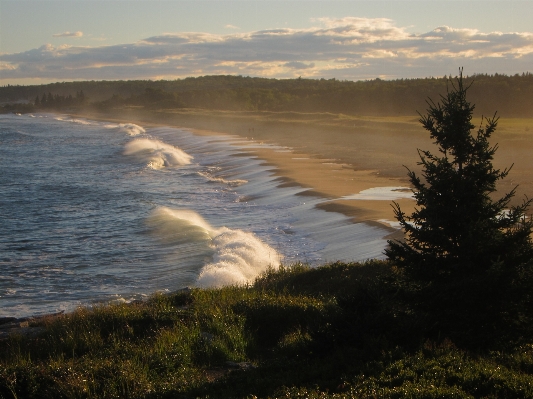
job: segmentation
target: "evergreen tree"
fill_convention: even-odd
[[[39,107],[40,105],[40,100],[38,95],[37,95],[34,102],[35,107]]]
[[[423,168],[423,180],[410,170],[408,175],[413,186],[417,207],[411,216],[406,216],[395,202],[395,214],[406,234],[405,242],[389,241],[390,246],[386,251],[387,256],[399,266],[406,268],[414,276],[421,279],[432,280],[443,274],[466,274],[488,268],[495,262],[515,263],[528,261],[533,255],[533,249],[530,237],[532,225],[531,219],[525,219],[525,214],[532,200],[525,200],[522,205],[507,208],[516,188],[495,202],[489,196],[496,190],[496,182],[506,177],[510,169],[501,171],[493,168],[492,160],[498,146],[490,146],[488,140],[496,128],[498,120],[496,116],[483,119],[487,123],[472,134],[475,127],[471,122],[474,106],[465,99],[468,87],[464,87],[462,73],[452,90],[442,97],[442,103],[436,104],[430,100],[428,114],[421,117],[420,122],[437,144],[440,155],[435,155],[428,151],[419,151],[421,161],[419,163]]]
[[[496,191],[496,182],[508,175],[510,168],[503,171],[493,168],[492,161],[498,145],[490,146],[488,140],[496,129],[498,121],[496,114],[491,118],[484,118],[476,132],[471,121],[475,106],[466,101],[468,87],[464,86],[462,72],[445,96],[441,96],[441,103],[428,102],[427,115],[421,116],[420,121],[438,147],[438,154],[419,150],[422,178],[408,170],[416,202],[415,211],[408,217],[395,202],[394,212],[405,233],[405,241],[388,241],[387,257],[403,272],[407,280],[419,287],[420,307],[433,314],[440,313],[437,322],[441,327],[452,319],[462,318],[464,326],[476,331],[498,321],[506,311],[509,316],[509,300],[515,304],[525,300],[531,287],[522,285],[531,273],[533,250],[531,235],[533,224],[531,217],[525,217],[532,200],[526,198],[521,205],[508,207],[516,188],[494,202],[489,195]]]
[[[85,94],[84,96],[83,90],[79,90],[81,91],[76,93],[76,97],[79,103],[81,104],[85,102]]]

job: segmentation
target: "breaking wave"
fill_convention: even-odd
[[[128,133],[130,136],[134,136],[145,133],[145,129],[142,127],[138,125],[131,123],[122,123],[118,125],[118,126],[122,132]]]
[[[247,183],[249,182],[246,180],[241,179],[227,180],[223,178],[214,176],[208,172],[206,171],[199,171],[198,174],[210,181],[213,182],[225,184],[231,187],[237,187]]]
[[[124,123],[116,124],[112,123],[108,123],[102,126],[106,127],[104,128],[111,129],[119,129],[120,132],[126,133],[131,136],[136,136],[142,134],[146,132],[144,128],[138,125],[131,123]]]
[[[204,253],[211,258],[201,269],[195,285],[202,287],[215,287],[234,284],[244,284],[252,281],[261,273],[265,271],[270,267],[277,268],[281,261],[281,255],[267,244],[263,242],[252,233],[226,227],[216,228],[212,226],[200,215],[196,212],[191,210],[177,210],[166,207],[160,207],[155,210],[149,218],[149,225],[156,226],[158,234],[163,241],[171,244],[175,251],[185,254],[190,245],[204,246]]]
[[[190,164],[193,157],[180,149],[179,148],[154,139],[143,138],[141,139],[135,139],[125,145],[124,155],[132,156],[146,163],[149,168],[156,169],[161,169],[165,167],[181,166]]]
[[[55,120],[73,123],[84,125],[93,125],[93,123],[83,119],[67,118],[60,117],[56,117]]]

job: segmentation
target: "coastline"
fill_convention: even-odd
[[[233,132],[229,132],[225,129],[215,130],[200,127],[196,124],[178,123],[178,120],[158,123],[143,117],[110,115],[89,113],[68,114],[75,118],[83,118],[120,123],[134,123],[147,127],[156,127],[167,126],[188,130],[197,135],[208,136],[231,136],[243,139],[240,143],[245,148],[247,153],[264,161],[264,164],[274,166],[273,174],[279,178],[280,186],[298,186],[308,189],[299,195],[310,195],[328,200],[315,206],[325,211],[339,213],[349,217],[353,223],[366,223],[379,226],[390,232],[383,238],[401,238],[401,231],[393,227],[394,217],[391,199],[347,199],[343,198],[377,187],[408,187],[408,180],[403,168],[397,168],[404,174],[393,173],[389,154],[385,151],[374,155],[374,164],[370,165],[361,158],[357,165],[344,162],[348,158],[328,158],[332,151],[323,146],[321,142],[316,140],[316,133],[305,141],[306,145],[299,148],[290,146],[287,140],[281,140],[279,134],[270,134],[265,128],[246,131],[250,136]],[[414,206],[414,200],[405,198],[394,199],[404,210]],[[256,147],[258,143],[266,143],[289,148],[280,150],[274,148]],[[347,145],[343,152],[354,155],[363,147],[349,149]],[[294,131],[299,135],[307,135],[306,129],[296,127]],[[367,140],[367,144],[377,144],[372,140]],[[381,164],[382,168],[375,168]]]
[[[228,126],[231,121],[221,124],[221,129],[215,130],[218,120],[207,123],[203,121],[182,121],[178,118],[161,118],[158,122],[159,112],[152,111],[148,113],[120,115],[101,113],[70,113],[71,117],[123,123],[136,123],[145,127],[161,127],[168,126],[188,130],[197,135],[210,136],[231,136],[250,154],[275,167],[272,171],[278,178],[280,186],[298,186],[308,189],[297,195],[310,195],[326,199],[315,206],[320,209],[345,215],[354,223],[362,223],[379,227],[386,230],[383,234],[383,239],[399,239],[403,236],[402,231],[389,225],[394,220],[392,200],[354,199],[343,198],[374,187],[407,187],[409,182],[402,164],[413,165],[416,158],[412,153],[416,153],[416,132],[405,129],[406,137],[399,134],[396,138],[388,131],[371,136],[363,129],[361,134],[346,135],[346,131],[341,128],[331,129],[323,125],[311,128],[275,121],[262,125],[256,125],[253,131],[249,131],[250,120],[241,121],[229,130]],[[509,185],[521,184],[525,175],[531,182],[531,173],[524,174],[524,160],[530,165],[533,160],[522,155],[533,148],[533,134],[510,131],[497,138],[507,135],[502,153],[504,165],[516,160],[521,171],[515,179],[516,166],[510,175]],[[407,214],[415,201],[405,198],[395,200]],[[343,146],[338,158],[327,157]],[[282,147],[257,146],[258,142],[274,144]],[[292,129],[294,136],[285,135],[285,129]],[[296,148],[287,145],[299,141],[301,145]],[[346,154],[350,155],[358,162],[349,162]],[[339,143],[335,140],[345,135],[346,140]],[[381,151],[371,151],[380,145],[385,149]],[[373,153],[372,159],[368,162],[368,155]],[[417,148],[428,148],[422,144]],[[523,152],[512,152],[518,149]],[[283,147],[290,147],[290,151]]]
[[[409,187],[407,168],[419,174],[420,170],[418,148],[435,151],[433,142],[418,121],[418,117],[396,117],[392,116],[372,117],[358,117],[329,114],[304,114],[246,113],[198,110],[194,109],[150,110],[135,108],[124,108],[103,112],[87,110],[69,114],[72,116],[121,123],[136,123],[146,127],[167,126],[189,130],[195,134],[210,136],[222,135],[240,138],[244,146],[249,145],[249,152],[276,168],[273,172],[280,178],[280,184],[297,185],[309,189],[302,194],[312,195],[329,200],[317,206],[326,211],[337,212],[349,217],[354,223],[378,224],[389,230],[393,238],[401,238],[401,231],[390,226],[395,223],[391,200],[350,200],[341,198],[375,187]],[[516,194],[509,205],[519,205],[525,196],[533,196],[533,157],[533,132],[530,128],[533,119],[516,119],[510,118],[501,120],[492,141],[499,148],[494,160],[494,167],[503,170],[513,165],[509,177],[497,183],[497,191],[493,195],[495,200],[518,186]],[[395,200],[408,215],[415,206],[414,200],[402,198]],[[265,148],[253,148],[256,143],[266,143],[290,148],[291,152]]]
[[[223,141],[234,144],[233,151],[220,153],[221,159],[232,164],[242,162],[238,157],[245,155],[246,161],[254,165],[263,164],[275,165],[279,168],[249,166],[247,172],[263,171],[266,185],[260,184],[257,188],[277,193],[276,186],[299,186],[295,189],[280,190],[289,194],[288,200],[292,205],[301,206],[302,218],[312,223],[300,229],[304,233],[312,225],[322,226],[314,234],[313,239],[330,244],[341,243],[347,250],[341,254],[342,248],[333,245],[323,258],[325,262],[337,260],[340,255],[346,260],[354,260],[355,256],[344,256],[354,250],[366,254],[357,260],[373,259],[381,256],[386,243],[384,239],[399,231],[380,223],[367,216],[369,212],[351,205],[359,201],[344,200],[349,206],[337,203],[339,196],[354,194],[350,186],[365,183],[366,176],[373,185],[376,174],[372,171],[356,171],[349,165],[339,163],[335,160],[319,158],[302,151],[289,151],[283,147],[267,145],[258,145],[257,140],[245,137],[241,140],[239,136],[227,133],[187,126],[184,138],[189,138],[194,142],[217,142],[223,137]],[[163,123],[158,124],[137,118],[102,118],[84,114],[72,118],[86,118],[128,123],[135,122],[145,127],[168,126],[184,126],[179,124]],[[85,140],[87,133],[80,127],[87,122],[80,121],[76,124],[68,123],[70,118],[63,114],[51,114],[47,116],[54,123],[53,119],[59,119],[79,132]],[[30,315],[47,314],[63,308],[54,307],[45,311],[37,310],[15,311],[3,314],[3,316],[25,317]],[[186,141],[177,140],[180,135],[178,130],[164,128],[166,136],[163,140],[188,149]],[[304,259],[311,262],[310,258],[305,257],[306,247],[289,243],[296,242],[299,236],[286,236],[282,234],[296,234],[289,230],[280,234],[279,241],[298,249],[303,248]],[[361,244],[359,231],[369,232],[372,237],[370,242],[376,243],[377,249],[370,251],[369,246]],[[107,138],[119,140],[119,146],[124,144],[120,137],[107,133],[108,129],[103,129],[102,136],[94,136],[97,143],[106,142]],[[283,216],[278,223],[273,213],[266,213],[264,217],[266,222],[281,226]],[[344,228],[336,231],[337,223],[330,230],[329,225],[320,225],[322,220],[338,221]],[[297,191],[302,195],[312,195],[313,198],[295,197]],[[331,177],[336,177],[347,182],[338,183]],[[380,201],[384,206],[389,207],[389,201]],[[96,125],[109,127],[107,121]],[[316,211],[313,207],[332,213]],[[341,215],[347,215],[354,224],[350,225],[350,220]],[[5,325],[10,329],[17,325]],[[359,173],[360,179],[352,178]],[[15,324],[26,321],[14,320]],[[249,162],[250,154],[255,160]],[[114,127],[118,128],[117,123],[111,123]],[[367,187],[361,186],[355,192]],[[254,186],[250,185],[250,190],[254,191]],[[270,194],[265,191],[265,199]],[[194,139],[193,134],[205,136],[198,136]],[[172,135],[177,139],[172,142]],[[224,148],[231,148],[225,143]],[[154,129],[153,135],[158,135]],[[369,204],[371,200],[363,202]],[[251,196],[242,198],[255,198]],[[216,138],[219,134],[223,136]],[[256,205],[252,204],[251,209]]]

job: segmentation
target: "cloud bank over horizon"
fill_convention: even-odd
[[[367,79],[379,77],[385,79],[436,76],[455,73],[460,66],[465,67],[465,73],[503,73],[510,74],[532,71],[533,59],[533,32],[481,32],[475,29],[456,29],[446,26],[437,27],[429,32],[417,34],[409,33],[407,27],[398,27],[393,20],[384,18],[363,18],[347,17],[338,19],[318,18],[312,20],[313,27],[304,29],[283,28],[225,34],[190,32],[170,33],[149,37],[137,42],[118,45],[89,47],[46,44],[38,48],[19,53],[0,54],[0,79],[5,83],[23,79],[60,80],[172,79],[193,76],[228,74],[281,78],[303,77],[308,78],[332,78],[352,80]],[[66,32],[57,36],[74,37],[83,32]]]

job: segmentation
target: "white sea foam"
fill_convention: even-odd
[[[166,207],[159,207],[151,213],[149,220],[152,224],[156,223],[163,228],[163,231],[159,231],[164,235],[175,235],[181,232],[176,230],[183,230],[189,227],[196,227],[202,230],[203,234],[209,236],[209,240],[212,238],[211,233],[216,230],[196,212],[188,209],[173,209]]]
[[[341,197],[341,199],[346,200],[393,200],[405,198],[414,198],[413,193],[410,188],[406,187],[376,187],[364,190],[356,194]]]
[[[193,157],[180,149],[179,148],[154,139],[143,138],[133,140],[125,145],[124,155],[135,157],[140,160],[146,162],[147,166],[153,169],[159,169],[167,167],[186,165],[190,164]]]
[[[146,132],[144,128],[138,125],[131,123],[123,123],[117,124],[111,123],[107,123],[103,125],[103,127],[109,129],[116,129],[118,128],[121,132],[129,134],[131,136],[136,136],[140,134],[144,134]]]
[[[122,132],[128,133],[130,136],[134,136],[145,133],[145,129],[142,127],[138,125],[131,123],[122,123],[124,124],[119,124],[118,126]]]
[[[201,171],[197,173],[212,182],[213,182],[225,184],[231,187],[237,187],[242,185],[248,183],[248,181],[243,179],[239,179],[229,180],[219,177],[216,177],[206,171]]]
[[[265,271],[270,267],[277,268],[281,261],[281,255],[268,245],[251,233],[238,230],[234,230],[226,228],[222,228],[218,230],[219,234],[212,241],[215,251],[212,262],[206,265],[202,270],[199,276],[197,283],[200,287],[211,287],[235,284],[244,284],[252,281],[261,273]]]
[[[72,119],[68,122],[84,125],[92,125],[94,124],[86,120],[80,119]]]
[[[166,241],[170,241],[173,245],[200,242],[206,243],[211,250],[212,260],[202,267],[196,284],[201,287],[212,287],[235,284],[244,284],[250,282],[269,267],[278,267],[281,260],[281,255],[271,247],[251,233],[236,229],[230,229],[225,227],[217,228],[212,226],[196,212],[191,210],[177,210],[164,207],[160,207],[153,212],[149,219],[151,225],[157,224],[159,235]]]
[[[55,120],[62,121],[66,122],[79,124],[84,125],[93,125],[93,123],[89,121],[83,119],[67,118],[60,117],[56,117]]]

